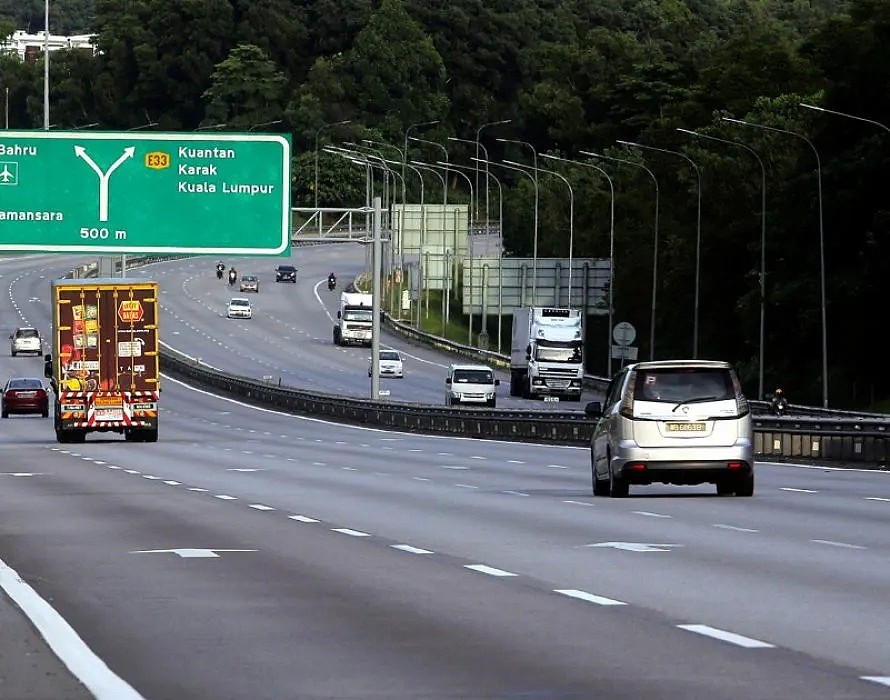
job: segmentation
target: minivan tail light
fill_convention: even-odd
[[[627,469],[638,472],[645,471],[647,467],[646,463],[642,462],[631,462],[626,465]]]
[[[727,465],[728,469],[733,470],[737,470],[742,469],[746,466],[745,462],[739,461],[730,461]]]
[[[633,418],[634,396],[635,390],[636,376],[636,372],[631,372],[628,381],[627,387],[619,407],[619,414],[627,418]]]

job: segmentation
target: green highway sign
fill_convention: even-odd
[[[287,255],[291,244],[291,149],[289,137],[277,134],[229,133],[164,133],[49,131],[0,131],[0,251],[96,252],[110,254],[166,254],[171,253],[270,255]]]

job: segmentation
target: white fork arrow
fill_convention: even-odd
[[[86,152],[85,147],[74,145],[75,155],[84,160],[99,177],[99,220],[105,223],[108,219],[108,200],[109,180],[112,173],[128,159],[133,157],[135,152],[135,147],[129,147],[125,148],[123,153],[104,173],[101,169],[91,158]]]

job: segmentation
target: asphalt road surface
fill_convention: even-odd
[[[153,444],[125,443],[119,436],[90,435],[84,445],[57,445],[49,420],[31,416],[7,418],[0,426],[0,577],[6,597],[0,600],[0,699],[99,698],[195,699],[446,698],[890,698],[890,613],[887,609],[890,473],[759,463],[754,499],[717,498],[712,488],[656,486],[635,489],[627,500],[592,499],[588,453],[584,449],[390,433],[284,415],[197,391],[168,378],[163,385],[160,442]],[[48,327],[48,280],[58,272],[59,259],[49,256],[0,261],[0,283],[9,293],[0,306],[4,330],[24,322]],[[258,350],[255,356],[308,376],[314,357],[295,334],[292,342]],[[167,340],[195,343],[203,323],[183,316],[180,326],[165,318]],[[41,359],[0,355],[0,374],[41,374]],[[368,360],[358,356],[351,371],[318,368],[349,387]],[[233,322],[214,321],[224,345]]]

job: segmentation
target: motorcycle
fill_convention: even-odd
[[[222,279],[223,275],[223,270],[219,268],[217,268],[216,273],[217,279]]]
[[[230,286],[234,285],[236,283],[237,279],[237,274],[234,270],[230,270],[228,278],[228,282]]]
[[[332,277],[328,277],[328,289],[332,291],[336,288],[336,278]]]

